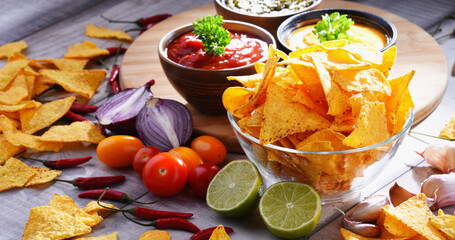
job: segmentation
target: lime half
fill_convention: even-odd
[[[262,190],[262,179],[257,169],[251,161],[247,160],[234,160],[220,170],[210,183],[207,191],[207,195],[206,199],[207,205],[215,211],[226,216],[236,217],[245,215],[251,212],[257,208]]]
[[[259,212],[267,228],[276,236],[287,239],[292,239],[299,238],[308,234],[315,229],[321,214],[321,200],[319,194],[310,186],[306,184],[298,182],[278,182],[269,187],[265,192],[260,201],[259,206]]]

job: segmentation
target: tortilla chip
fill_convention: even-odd
[[[86,27],[86,36],[96,38],[116,39],[120,40],[129,41],[129,42],[133,40],[131,36],[125,32],[120,30],[113,30],[93,25],[89,23]]]
[[[234,80],[240,83],[246,88],[253,88],[262,81],[263,74],[259,73],[257,73],[252,75],[238,76],[228,76],[227,79],[231,81]]]
[[[0,59],[7,58],[11,57],[14,53],[19,52],[20,52],[28,47],[25,41],[15,41],[17,42],[12,42],[5,44],[0,47]]]
[[[96,46],[97,45],[89,41],[85,41],[82,43],[77,43],[69,47],[68,51],[67,52],[64,56],[64,58],[82,58],[89,59],[100,56],[108,55],[109,51],[105,49],[101,49]]]
[[[16,146],[7,141],[3,134],[0,134],[0,150],[1,148],[0,155],[0,165],[2,165],[11,157],[25,150],[26,148],[22,146]]]
[[[104,219],[101,216],[95,217],[94,216],[87,213],[78,207],[70,197],[66,196],[61,196],[57,194],[53,194],[53,198],[49,203],[49,205],[72,216],[76,218],[85,224],[90,227],[92,227],[96,225]]]
[[[264,104],[264,121],[260,135],[260,142],[263,144],[268,144],[292,134],[301,132],[312,131],[330,127],[330,122],[323,117],[312,111],[302,104],[298,103],[292,101],[292,94],[281,87],[272,83],[269,86],[267,92],[267,98]]]
[[[325,100],[325,95],[324,90],[319,79],[317,71],[315,68],[314,64],[297,59],[289,59],[281,62],[281,63],[290,65],[295,74],[299,77],[305,87],[308,91],[309,95],[316,101],[320,101]]]
[[[415,71],[411,71],[411,72],[397,78],[388,80],[390,86],[392,91],[392,95],[391,96],[387,101],[386,103],[387,111],[390,111],[392,113],[396,113],[403,98],[408,88],[410,82],[415,73]]]
[[[82,235],[91,232],[91,228],[78,219],[69,215],[69,214],[55,208],[51,206],[39,206],[31,209],[30,216],[28,220],[23,234],[22,239],[64,239]]]
[[[382,72],[373,68],[363,70],[345,70],[337,71],[334,75],[332,79],[339,84],[341,88],[349,92],[365,92],[363,91],[372,92],[378,92],[390,96],[391,94],[391,90],[388,82]]]
[[[10,84],[2,91],[0,91],[0,103],[5,104],[12,105],[17,104],[22,100],[28,96],[28,90],[25,75],[21,74],[18,74]]]
[[[409,238],[399,237],[391,237],[385,238],[381,237],[379,238],[375,238],[365,237],[355,233],[343,228],[341,228],[340,231],[342,235],[345,240],[371,240],[378,239],[397,240],[405,240]]]
[[[0,112],[16,112],[23,109],[36,108],[42,105],[41,103],[33,100],[29,101],[27,101],[27,102],[15,105],[6,105],[0,104]]]
[[[430,219],[430,223],[446,235],[450,240],[454,240],[455,238],[455,216],[453,215],[447,215],[440,209],[439,208],[438,214],[439,215],[431,218]]]
[[[22,132],[32,134],[52,124],[66,114],[75,100],[75,96],[71,96],[65,98],[52,101],[48,103],[44,104],[37,108],[21,110],[20,113],[20,121],[22,125]]]
[[[90,70],[72,71],[54,70],[44,69],[40,71],[43,76],[50,79],[57,84],[63,87],[66,91],[71,92],[77,93],[86,98],[90,99],[95,93],[98,87],[105,77],[107,72],[104,70]]]
[[[107,208],[105,208],[99,205],[97,201],[90,201],[82,210],[85,212],[90,215],[92,215],[104,217],[108,215],[114,211]],[[103,206],[110,207],[108,208],[118,209],[117,207],[112,204],[101,202],[99,203],[103,205]]]
[[[29,64],[30,60],[18,60],[14,61],[8,61],[8,62],[4,67],[0,69],[0,90],[2,90],[6,88],[13,80],[19,72]]]
[[[209,240],[228,240],[230,239],[223,226],[221,225],[219,225],[212,233]]]
[[[139,237],[139,240],[170,240],[171,238],[170,234],[168,232],[161,230],[152,230],[154,231],[150,231],[146,232]]]
[[[115,240],[119,239],[117,237],[117,232],[115,232],[111,233],[112,234],[96,237],[81,237],[73,238],[73,240]]]
[[[245,104],[254,94],[254,91],[241,87],[230,87],[223,92],[222,101],[225,108],[232,114],[237,117],[242,117],[243,115],[236,116],[235,113],[235,109],[237,109],[241,106]]]
[[[409,92],[409,90],[407,90],[399,105],[395,115],[392,135],[394,135],[400,132],[403,128],[407,120],[409,110],[414,108],[414,104],[411,96]]]
[[[30,179],[36,175],[36,172],[25,164],[16,158],[10,157],[3,166],[0,166],[0,192],[17,187],[21,187],[25,185]]]
[[[64,59],[36,59],[33,61],[40,62],[51,63],[56,66],[59,70],[72,71],[74,71],[83,70],[88,61],[88,59],[68,59],[62,58]]]
[[[97,127],[95,124],[89,121],[76,121],[69,125],[65,125],[53,126],[40,137],[40,140],[44,141],[67,142],[88,142],[97,144],[98,143],[105,138],[105,137]]]
[[[328,109],[328,105],[324,102],[318,102],[313,99],[312,99],[311,95],[301,90],[297,90],[296,94],[293,96],[292,101],[300,103],[306,106],[313,111],[314,111],[327,119],[331,118],[327,115]]]
[[[453,114],[449,123],[445,124],[444,128],[440,131],[440,137],[450,139],[455,139],[455,114]]]
[[[36,175],[29,180],[25,185],[25,187],[27,187],[40,184],[51,182],[53,180],[59,175],[60,175],[61,171],[44,168],[34,167],[30,167],[30,168],[35,170],[36,174]]]

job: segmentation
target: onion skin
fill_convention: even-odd
[[[137,115],[142,108],[149,99],[153,98],[153,94],[149,88],[154,84],[154,79],[142,86],[137,88],[127,89],[116,94],[111,97],[97,109],[95,116],[101,126],[117,134],[137,136],[137,133],[135,125]]]
[[[137,115],[136,126],[139,138],[143,141],[145,145],[151,145],[159,148],[161,151],[166,152],[176,147],[183,145],[190,139],[193,129],[193,120],[190,111],[181,103],[174,100],[155,98],[151,98],[145,105]]]
[[[417,194],[412,193],[400,186],[395,182],[395,183],[389,190],[389,194],[390,200],[393,206],[395,207],[402,203],[403,202],[416,195]]]

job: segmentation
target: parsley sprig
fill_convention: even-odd
[[[350,26],[354,25],[354,21],[350,18],[348,18],[346,14],[340,15],[340,12],[334,12],[329,15],[327,14],[321,16],[323,19],[317,22],[312,33],[316,34],[320,42],[330,41],[331,40],[346,39],[350,41],[354,40],[353,36],[349,32]]]
[[[206,52],[210,54],[218,56],[222,55],[225,51],[225,47],[229,44],[231,39],[229,34],[227,30],[222,26],[223,21],[223,17],[219,15],[212,16],[208,15],[207,17],[203,17],[198,19],[193,25],[194,30],[192,33],[196,35],[203,43]]]

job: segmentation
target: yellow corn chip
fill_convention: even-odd
[[[261,82],[263,75],[262,73],[257,73],[252,75],[238,76],[230,76],[226,78],[229,80],[234,80],[240,83],[246,88],[254,88],[257,84]]]
[[[439,215],[431,218],[430,219],[430,223],[446,235],[450,240],[454,240],[455,238],[455,216],[453,215],[447,215],[440,209],[439,208],[438,214]]]
[[[36,108],[42,105],[41,103],[33,100],[29,101],[27,101],[27,102],[15,105],[6,105],[0,104],[0,111],[3,112],[16,112],[23,109]]]
[[[53,180],[59,175],[60,175],[61,171],[44,168],[34,167],[29,167],[34,170],[35,170],[36,174],[36,175],[29,180],[25,185],[25,187],[41,184],[49,182]]]
[[[0,59],[4,58],[8,58],[12,56],[14,53],[19,52],[20,52],[28,47],[25,41],[16,41],[18,42],[13,42],[5,44],[0,47]]]
[[[78,219],[66,213],[51,206],[39,206],[31,209],[30,216],[28,220],[23,234],[22,239],[64,239],[82,235],[91,232],[91,228]]]
[[[50,79],[59,85],[63,87],[66,91],[71,92],[77,93],[86,98],[90,99],[95,93],[99,85],[104,79],[107,72],[104,70],[89,70],[75,71],[71,71],[53,70],[45,69],[40,71],[43,76]]]
[[[96,46],[97,45],[89,41],[85,41],[82,43],[77,43],[69,47],[68,51],[67,52],[64,56],[64,58],[84,58],[89,59],[100,56],[108,55],[109,51],[105,49],[101,49]]]
[[[235,109],[236,109],[245,104],[254,94],[254,92],[246,88],[240,87],[230,87],[223,92],[222,101],[225,108],[232,114],[237,117],[235,113]],[[243,116],[242,114],[238,116],[239,117]]]
[[[409,90],[407,90],[399,105],[397,110],[394,116],[395,116],[394,120],[392,136],[398,133],[402,130],[404,125],[406,122],[408,115],[409,110],[414,108],[414,104],[411,96],[409,92]],[[390,115],[389,113],[388,111],[388,115]]]
[[[108,235],[96,237],[81,237],[73,238],[73,240],[115,240],[119,239],[117,237],[117,232],[114,232]]]
[[[171,238],[170,234],[168,232],[161,230],[152,230],[154,231],[150,231],[146,232],[139,237],[139,240],[170,240]]]
[[[86,36],[96,38],[119,39],[118,40],[132,41],[133,40],[131,36],[125,32],[124,32],[120,30],[113,30],[93,25],[89,24],[86,27]]]
[[[455,139],[455,114],[453,114],[449,123],[447,123],[441,131],[440,133],[440,137],[450,139]]]
[[[76,121],[69,125],[65,125],[53,126],[40,137],[40,140],[44,141],[67,142],[88,142],[97,144],[106,137],[102,133],[96,126],[95,124],[89,121]]]
[[[92,215],[104,217],[113,212],[114,211],[107,208],[105,208],[99,205],[97,201],[90,201],[82,210],[85,212],[90,215]],[[99,203],[103,205],[103,206],[110,207],[108,208],[118,209],[117,207],[112,204],[101,202]]]
[[[14,61],[8,61],[8,62],[4,67],[0,69],[0,90],[2,90],[6,88],[16,76],[19,72],[29,64],[30,60],[18,60]]]
[[[1,148],[0,155],[0,165],[2,165],[11,157],[25,150],[25,147],[21,146],[16,146],[8,142],[6,138],[5,138],[3,134],[0,134],[0,150]]]
[[[223,226],[221,225],[219,225],[212,233],[209,240],[228,240],[230,239]]]
[[[7,160],[3,166],[0,166],[0,192],[13,188],[17,187],[21,187],[29,181],[32,177],[36,175],[36,172],[18,159],[12,157]]]
[[[53,198],[49,203],[49,205],[72,216],[76,218],[88,226],[92,227],[96,225],[104,219],[100,216],[96,217],[87,213],[78,207],[70,197],[66,196],[61,196],[57,194],[53,194]]]
[[[342,235],[345,240],[372,240],[376,239],[393,240],[404,240],[409,238],[400,237],[380,238],[375,238],[365,237],[357,234],[346,229],[342,228],[341,227],[340,231]]]
[[[68,111],[75,100],[75,96],[71,96],[63,99],[54,100],[54,101],[44,104],[37,108],[21,110],[20,113],[20,121],[22,125],[22,132],[32,134],[50,125],[65,115]]]
[[[391,96],[391,90],[388,82],[384,76],[383,73],[376,69],[371,68],[364,70],[345,70],[337,71],[334,75],[332,79],[339,84],[341,88],[349,92],[361,92],[365,91],[370,92],[379,92]]]
[[[22,100],[28,96],[28,89],[25,75],[21,74],[18,74],[10,84],[10,85],[3,89],[3,91],[0,91],[0,103],[5,104],[12,105],[17,104]]]
[[[64,59],[36,59],[33,61],[40,62],[51,63],[56,66],[59,70],[74,71],[83,70],[88,61],[88,59],[68,59],[62,58]]]
[[[390,111],[392,113],[396,113],[403,98],[408,88],[408,86],[411,80],[415,73],[415,71],[411,71],[411,72],[397,78],[388,80],[390,86],[392,91],[392,95],[391,96],[387,101],[386,103],[387,111]]]

